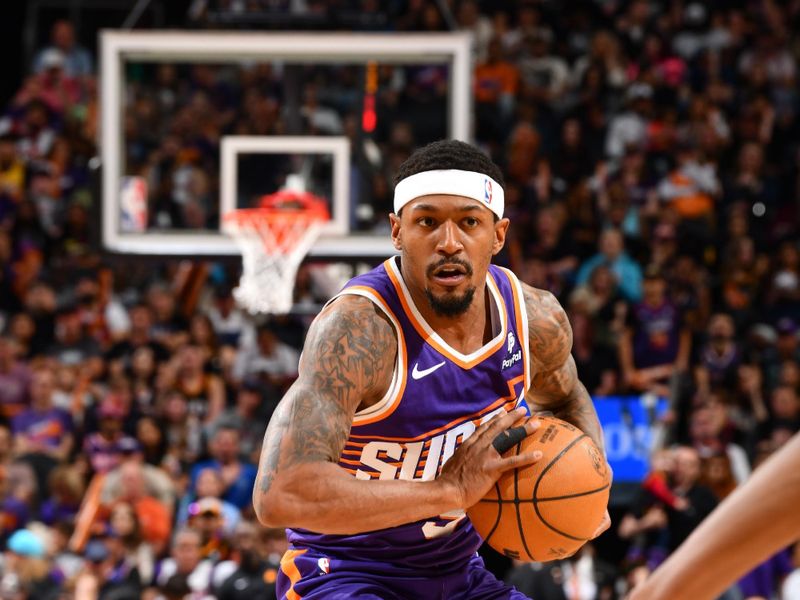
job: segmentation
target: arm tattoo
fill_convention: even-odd
[[[572,331],[566,314],[553,294],[524,285],[524,295],[527,314],[530,344],[530,351],[534,364],[539,370],[548,371],[554,370],[563,365],[570,354],[572,346]]]
[[[286,394],[274,413],[265,435],[259,470],[259,491],[264,494],[268,492],[277,473],[300,463],[321,461],[337,462],[350,430],[353,416],[359,405],[381,398],[391,380],[396,354],[396,335],[391,325],[368,299],[345,297],[336,303],[313,324],[306,341],[299,378]]]
[[[526,308],[528,317],[532,376],[530,389],[525,396],[533,410],[551,411],[555,416],[573,424],[590,436],[600,449],[604,450],[603,433],[590,396],[578,377],[576,366],[571,354],[572,344],[572,332],[566,313],[551,293],[523,285]]]

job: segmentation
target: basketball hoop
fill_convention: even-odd
[[[291,190],[283,190],[262,197],[259,208],[233,210],[223,217],[223,231],[234,238],[242,253],[243,269],[239,285],[234,291],[234,299],[251,313],[284,314],[290,312],[293,302],[294,281],[300,264],[319,235],[322,226],[330,217],[325,201],[310,193]]]

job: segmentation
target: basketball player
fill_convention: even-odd
[[[730,585],[756,566],[800,538],[800,433],[796,435],[757,469],[748,481],[728,496],[667,560],[643,583],[636,588],[627,600],[712,600],[719,597]]]
[[[254,496],[256,513],[264,525],[288,527],[290,549],[284,557],[278,583],[279,596],[286,599],[525,598],[492,577],[476,553],[481,541],[463,512],[484,496],[503,472],[540,459],[539,451],[503,458],[492,445],[493,438],[516,423],[532,434],[539,422],[523,418],[529,409],[549,411],[581,428],[603,449],[602,433],[590,398],[577,376],[571,352],[572,334],[565,312],[551,294],[521,284],[511,272],[489,264],[503,246],[509,223],[503,216],[502,173],[482,152],[460,141],[436,142],[414,153],[399,169],[391,218],[392,240],[400,254],[370,272],[352,279],[326,306],[310,327],[300,364],[299,377],[278,406],[266,432]],[[610,525],[607,516],[596,535]]]

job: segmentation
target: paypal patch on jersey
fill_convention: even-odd
[[[355,294],[369,299],[379,307],[393,324],[398,337],[397,360],[391,388],[378,403],[356,414],[338,465],[354,477],[363,480],[388,480],[397,479],[425,481],[434,479],[461,443],[474,433],[479,425],[524,403],[524,394],[530,384],[527,322],[520,283],[510,271],[491,265],[487,277],[487,287],[496,315],[494,337],[482,347],[467,355],[454,350],[424,321],[404,283],[396,256],[373,270],[350,281],[340,294]],[[388,563],[419,576],[438,574],[466,563],[482,542],[461,510],[424,521],[357,535],[321,535],[299,529],[289,530],[289,541],[293,548],[310,550],[332,558]]]

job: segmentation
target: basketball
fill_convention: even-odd
[[[535,432],[508,450],[505,454],[539,450],[544,454],[537,463],[504,473],[487,495],[467,511],[475,529],[492,548],[513,559],[543,562],[569,556],[579,549],[589,539],[604,517],[610,490],[610,473],[601,452],[590,438],[576,427],[559,419],[540,416],[541,426]]]

